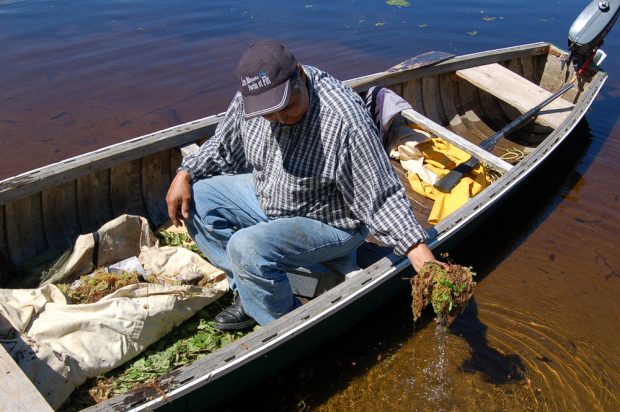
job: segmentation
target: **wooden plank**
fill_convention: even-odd
[[[41,197],[39,193],[16,201],[5,206],[6,220],[6,240],[9,252],[9,257],[14,265],[19,266],[48,248],[43,233],[42,217],[41,208]]]
[[[467,110],[462,117],[463,122],[470,131],[477,136],[480,142],[494,134],[494,131],[483,121],[479,118],[473,110]]]
[[[547,56],[541,76],[540,81],[540,86],[549,90],[559,90],[563,85],[571,80],[575,74],[575,72],[572,64],[563,64],[560,58],[553,56]],[[580,92],[583,92],[582,87],[579,87],[579,82],[575,82],[575,87],[565,93],[562,97],[565,100],[573,103],[577,102]]]
[[[422,112],[424,111],[422,96],[421,79],[417,79],[404,83],[403,87],[402,96],[405,100],[409,102],[415,111]]]
[[[142,191],[149,220],[154,227],[158,227],[165,222],[168,218],[167,208],[165,198],[168,188],[172,179],[171,173],[175,172],[171,171],[170,158],[170,150],[148,156],[142,159],[142,171],[141,175],[142,181]]]
[[[111,207],[110,180],[110,173],[109,168],[86,176],[83,176],[77,179],[77,211],[80,223],[81,233],[89,233],[98,229],[99,227],[113,218],[113,212]]]
[[[170,163],[171,169],[176,175],[176,171],[181,164],[182,161],[184,156],[182,152],[182,151],[177,148],[170,150]]]
[[[0,411],[22,412],[39,411],[44,412],[53,410],[41,394],[10,356],[2,345],[0,345],[0,392],[2,395],[0,402]]]
[[[80,226],[77,214],[76,193],[76,182],[71,182],[46,190],[42,192],[42,212],[44,231],[47,242],[51,249],[62,251],[71,244],[81,232]]]
[[[397,95],[402,96],[402,89],[403,91],[402,83],[396,83],[398,84],[393,84],[386,87],[388,88],[397,94]]]
[[[522,113],[526,112],[550,96],[552,93],[496,63],[473,68],[457,70],[457,75],[467,80],[481,89],[512,105]],[[544,125],[556,128],[567,118],[573,105],[560,97],[550,104],[543,110],[544,114],[539,115],[536,121]],[[545,113],[550,110],[558,110],[557,112]]]
[[[11,264],[9,257],[8,247],[6,243],[6,232],[5,211],[5,207],[0,205],[0,288],[5,287],[10,280],[11,271],[10,270],[12,265]]]
[[[512,120],[520,116],[521,112],[513,106],[501,100],[498,100],[499,106],[504,114],[508,120]],[[520,59],[515,59],[506,63],[505,67],[520,76],[528,80],[530,80],[523,75],[523,70],[521,64]],[[548,132],[548,128],[544,127],[543,128]]]
[[[482,140],[476,132],[471,130],[463,121],[458,111],[455,103],[456,99],[455,94],[455,90],[456,82],[453,78],[453,73],[440,76],[439,78],[443,110],[448,119],[449,129],[456,133],[456,134],[465,138],[475,144],[479,144]]]
[[[462,137],[457,135],[451,131],[420,114],[412,110],[405,110],[401,112],[404,117],[422,127],[433,134],[446,140],[470,154],[504,172],[510,170],[513,166],[481,148]]]
[[[218,114],[145,135],[120,143],[108,146],[98,150],[72,158],[0,181],[0,204],[6,204],[11,201],[63,183],[75,180],[79,177],[151,154],[196,141],[214,133],[215,129],[223,114]]]
[[[447,123],[447,119],[444,119],[443,112],[441,105],[441,98],[437,76],[422,78],[422,91],[424,110],[424,115],[430,119],[438,123],[443,124]]]
[[[535,56],[528,56],[519,59],[522,69],[522,76],[527,79],[536,84],[540,84],[540,77],[537,72],[534,61]]]
[[[114,217],[124,214],[130,214],[143,216],[147,217],[142,193],[140,160],[134,160],[111,168],[110,181],[111,191],[112,209]]]

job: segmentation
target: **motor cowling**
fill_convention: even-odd
[[[594,0],[581,12],[572,24],[569,31],[568,40],[568,46],[571,53],[571,58],[577,63],[590,59],[602,44],[605,37],[609,32],[616,21],[620,12],[620,0]]]

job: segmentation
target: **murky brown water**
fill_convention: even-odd
[[[493,223],[493,230],[480,231],[452,257],[460,263],[471,265],[480,275],[474,302],[449,332],[441,335],[427,318],[414,332],[407,295],[402,296],[328,345],[246,394],[253,410],[553,410],[620,410],[620,252],[620,126],[620,28],[616,27],[606,41],[608,82],[587,118],[591,132],[580,130],[581,138],[591,139],[590,145],[577,151],[584,155],[573,172],[574,159],[558,162],[555,172],[549,171],[549,193],[529,192],[527,200],[509,205]],[[0,89],[0,179],[109,144],[224,110],[234,90],[231,74],[239,52],[253,38],[273,36],[287,42],[303,61],[326,69],[343,79],[381,70],[406,58],[431,49],[462,53],[543,40],[564,46],[568,26],[586,1],[435,2],[420,0],[403,9],[372,1],[283,3],[268,0],[257,6],[238,2],[91,1],[85,2],[0,1]]]

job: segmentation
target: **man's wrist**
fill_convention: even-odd
[[[177,175],[180,173],[183,173],[187,175],[187,179],[189,183],[192,183],[194,179],[193,180],[193,175],[192,171],[189,167],[181,165],[181,166],[178,167],[176,171]]]

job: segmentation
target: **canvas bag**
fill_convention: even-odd
[[[7,320],[11,327],[0,327],[0,337],[5,348],[55,410],[59,408],[75,388],[88,379],[109,371],[131,359],[204,307],[224,294],[228,288],[226,277],[222,271],[214,267],[194,253],[182,248],[155,246],[138,247],[140,261],[146,270],[156,276],[170,278],[190,272],[199,272],[210,280],[206,287],[188,286],[173,286],[150,283],[142,283],[126,286],[92,304],[72,305],[58,287],[50,283],[35,289],[0,289],[0,315]],[[146,225],[147,232],[143,232],[143,226],[135,223],[143,220],[125,216],[112,225],[114,235],[102,228],[101,232],[106,238],[106,244],[115,246],[114,259],[124,259],[136,251],[135,245],[125,244],[155,237]],[[90,266],[83,257],[92,254],[92,249],[77,246],[79,238],[69,261],[79,262],[64,273],[80,273],[73,268]],[[129,234],[119,229],[128,222]],[[72,255],[79,250],[81,254]]]

